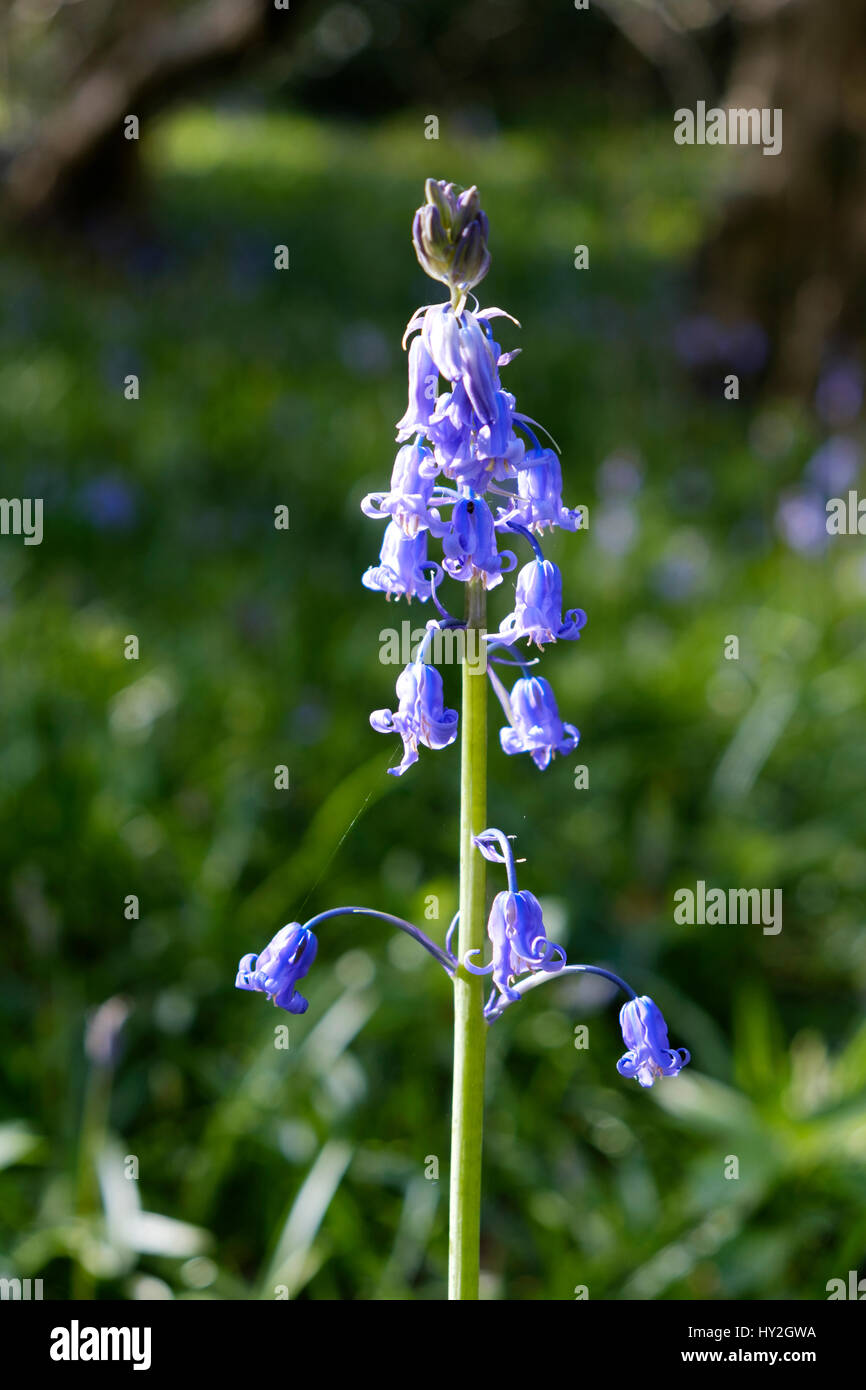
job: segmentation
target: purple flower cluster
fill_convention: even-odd
[[[665,1019],[649,996],[638,997],[626,982],[602,966],[568,964],[564,949],[548,939],[540,903],[532,893],[518,888],[515,859],[509,836],[497,828],[488,828],[472,838],[475,847],[487,860],[506,866],[508,888],[495,896],[486,926],[493,957],[487,966],[479,966],[471,959],[480,953],[478,949],[467,951],[461,964],[474,975],[492,975],[493,987],[483,1012],[489,1024],[495,1022],[510,1005],[519,1001],[527,990],[563,974],[587,972],[604,977],[630,996],[620,1011],[620,1021],[626,1052],[616,1065],[621,1076],[637,1079],[641,1086],[650,1087],[659,1076],[676,1076],[691,1058],[687,1049],[670,1049]]]
[[[522,536],[535,555],[517,574],[514,609],[486,641],[492,663],[521,641],[538,646],[578,638],[587,618],[581,608],[563,612],[562,578],[555,564],[545,559],[537,537],[556,527],[575,532],[581,524],[581,512],[563,507],[561,469],[556,452],[539,444],[532,419],[518,412],[514,395],[503,387],[500,371],[517,353],[503,351],[493,335],[492,320],[511,317],[498,308],[467,307],[467,295],[488,269],[487,224],[476,191],[428,179],[425,206],[417,212],[412,234],[418,259],[429,275],[450,285],[452,301],[421,307],[407,326],[409,391],[406,411],[397,424],[397,451],[388,491],[368,494],[361,504],[365,516],[387,522],[378,561],[364,573],[363,585],[388,597],[432,601],[451,627],[460,626],[441,606],[436,589],[445,577],[494,589],[517,565],[516,554],[501,543]],[[555,753],[569,751],[577,744],[577,729],[562,723],[549,683],[530,677],[523,660],[523,674],[509,697],[497,680],[493,681],[509,722],[500,737],[505,753],[529,752],[540,769],[546,767]],[[418,742],[439,749],[456,738],[456,713],[444,711],[441,682],[412,675],[418,660],[405,669],[398,682],[398,712],[377,711],[370,717],[373,729],[402,736],[405,756],[392,772],[400,776],[417,758]],[[431,539],[441,543],[441,561],[432,558],[427,549]]]
[[[417,212],[412,234],[419,262],[430,276],[450,286],[451,301],[418,309],[408,326],[409,388],[407,409],[397,426],[397,450],[388,490],[367,495],[361,505],[366,516],[386,523],[378,563],[365,571],[363,585],[390,598],[431,600],[440,617],[427,623],[422,644],[396,680],[396,708],[373,711],[369,722],[377,732],[400,735],[403,759],[388,772],[399,777],[418,759],[419,746],[440,750],[457,740],[458,711],[446,707],[442,676],[429,659],[437,632],[464,626],[442,607],[437,587],[446,578],[494,589],[517,567],[517,557],[502,541],[529,543],[533,555],[516,575],[514,607],[495,632],[486,633],[487,672],[508,721],[499,737],[505,754],[527,753],[542,771],[556,754],[573,753],[580,736],[574,725],[562,721],[550,683],[529,671],[530,657],[516,655],[519,641],[541,649],[554,641],[578,639],[588,619],[582,609],[563,610],[563,577],[542,551],[539,538],[554,528],[577,531],[582,515],[563,506],[561,471],[557,453],[540,445],[531,420],[517,411],[515,397],[502,386],[500,371],[516,353],[502,353],[490,324],[504,311],[466,307],[467,296],[488,270],[487,223],[476,192],[428,179],[425,206]],[[297,988],[315,959],[318,944],[312,928],[335,916],[368,916],[396,926],[422,946],[452,977],[460,971],[491,976],[493,987],[483,1012],[490,1024],[529,989],[567,973],[588,972],[605,977],[629,996],[619,1015],[627,1052],[617,1064],[620,1073],[650,1087],[658,1076],[675,1076],[690,1059],[687,1051],[669,1047],[666,1024],[657,1006],[603,966],[568,964],[564,949],[548,938],[540,900],[519,886],[510,838],[493,827],[471,837],[478,853],[507,869],[507,888],[494,897],[487,924],[492,959],[484,966],[475,961],[481,949],[469,949],[460,961],[450,948],[459,913],[441,947],[414,924],[377,909],[351,906],[327,909],[306,922],[284,925],[259,955],[247,954],[238,962],[237,988],[262,993],[287,1013],[303,1014],[308,1004]],[[521,668],[509,693],[491,667],[498,662]],[[428,554],[430,538],[441,544],[441,562]]]
[[[493,959],[484,967],[472,961],[478,950],[467,951],[462,964],[472,975],[492,975],[493,988],[484,1009],[484,1016],[492,1025],[511,1004],[518,1002],[528,989],[565,974],[587,972],[604,977],[629,995],[619,1014],[626,1054],[616,1064],[620,1074],[650,1088],[658,1077],[676,1076],[691,1059],[687,1049],[671,1049],[664,1017],[649,996],[637,996],[631,986],[603,966],[567,964],[565,950],[548,938],[540,902],[530,891],[518,889],[514,856],[509,837],[493,827],[473,837],[474,846],[485,858],[506,867],[508,888],[495,896],[486,925]],[[308,1001],[297,990],[298,981],[307,974],[317,955],[317,940],[311,928],[335,916],[366,916],[382,919],[404,931],[427,950],[451,976],[459,963],[449,947],[458,919],[453,922],[443,950],[414,925],[390,914],[362,907],[338,907],[318,914],[303,925],[294,921],[282,927],[259,955],[247,954],[239,963],[235,986],[242,990],[261,993],[286,1012],[299,1015],[307,1011]]]

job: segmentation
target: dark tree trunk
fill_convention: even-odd
[[[8,158],[2,179],[2,207],[8,226],[28,230],[50,225],[83,226],[107,212],[113,220],[136,221],[142,211],[139,143],[124,136],[124,120],[129,114],[139,117],[142,139],[146,139],[146,122],[157,112],[207,82],[228,78],[244,64],[266,56],[273,44],[291,44],[310,5],[304,0],[291,0],[290,10],[276,10],[272,0],[206,0],[170,19],[139,23],[92,59],[76,77],[71,93],[62,96],[25,147]]]
[[[751,181],[727,204],[700,257],[698,272],[704,305],[721,319],[754,318],[766,328],[772,347],[770,378],[776,388],[796,394],[811,391],[826,353],[839,349],[863,348],[866,323],[866,7],[861,0],[803,0],[777,8],[767,19],[743,27],[725,105],[783,109],[783,149],[777,157],[763,156],[757,148],[742,152]]]

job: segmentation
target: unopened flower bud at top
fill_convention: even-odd
[[[486,274],[490,264],[490,254],[487,246],[488,220],[481,207],[477,188],[462,190],[453,184],[438,180],[428,179],[425,184],[426,204],[416,212],[413,227],[413,242],[419,262],[428,275],[449,285],[453,293],[462,295],[479,283]]]

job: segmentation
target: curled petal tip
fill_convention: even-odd
[[[470,957],[481,954],[481,948],[473,948],[465,953],[462,964],[466,970],[475,975],[481,976],[489,974],[493,971],[494,965],[492,962],[486,966],[480,967],[470,961]]]

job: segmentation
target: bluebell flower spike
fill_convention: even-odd
[[[478,237],[486,238],[486,223],[476,188],[462,191],[444,181],[428,180],[414,235],[419,259],[428,273],[452,287],[452,301],[422,306],[411,318],[403,340],[409,351],[408,406],[397,426],[398,450],[388,491],[368,494],[361,506],[367,516],[387,521],[378,563],[365,571],[363,585],[388,597],[432,601],[443,625],[459,626],[438,597],[438,583],[444,574],[463,583],[480,580],[487,589],[495,588],[518,564],[514,552],[499,549],[499,537],[506,529],[525,537],[536,557],[518,576],[514,611],[487,645],[513,646],[520,637],[535,645],[579,636],[587,617],[579,608],[562,613],[562,582],[558,569],[545,559],[535,534],[560,522],[570,529],[574,520],[560,506],[561,469],[554,453],[542,446],[535,431],[543,428],[516,407],[515,397],[503,387],[500,372],[514,354],[503,352],[493,333],[492,320],[512,317],[497,307],[482,309],[470,291],[487,267]],[[417,759],[419,745],[441,750],[455,740],[457,714],[445,708],[439,679],[430,665],[414,662],[398,680],[398,709],[374,711],[369,720],[376,731],[401,733],[405,753],[391,775],[402,775]],[[524,685],[518,683],[511,699],[490,673],[510,725],[500,736],[505,752],[527,751],[543,769],[555,754],[576,747],[577,731],[560,720],[549,685],[534,683],[522,662]],[[506,505],[495,519],[485,493],[501,495]],[[434,540],[442,543],[441,566],[428,555],[428,545]],[[500,486],[516,483],[516,493]]]
[[[518,565],[514,552],[498,548],[504,530],[524,536],[536,558],[518,574],[514,610],[492,637],[485,633],[485,647],[513,647],[520,638],[540,647],[551,641],[577,638],[587,621],[582,609],[562,610],[562,581],[558,568],[546,560],[536,535],[556,525],[575,530],[579,521],[561,505],[561,467],[554,451],[542,445],[536,432],[544,428],[516,407],[515,396],[503,387],[500,370],[514,357],[497,343],[491,323],[499,317],[519,322],[499,307],[482,308],[471,291],[487,270],[487,226],[477,189],[462,190],[446,181],[428,180],[413,232],[418,259],[428,274],[451,287],[451,301],[424,305],[411,316],[402,344],[408,348],[408,404],[397,426],[398,449],[388,491],[368,494],[360,505],[367,516],[387,521],[378,562],[363,574],[363,585],[390,598],[433,602],[443,627],[460,627],[439,598],[438,585],[444,575],[464,583],[479,581],[490,590]],[[440,680],[431,666],[417,660],[399,677],[397,710],[374,710],[369,719],[375,731],[400,733],[404,751],[400,764],[388,772],[399,777],[417,760],[419,745],[438,750],[454,742],[458,715],[444,706]],[[555,753],[573,750],[580,736],[572,725],[561,722],[550,686],[534,679],[521,661],[522,675],[510,697],[491,670],[490,677],[510,724],[500,735],[505,753],[529,752],[540,769],[547,767]],[[442,541],[441,565],[427,554],[430,541]],[[503,497],[495,519],[486,495]]]
[[[514,610],[485,641],[491,662],[519,666],[521,674],[509,693],[489,663],[488,676],[508,720],[499,737],[505,754],[528,753],[540,769],[577,748],[580,732],[561,718],[551,685],[530,671],[536,660],[516,661],[518,640],[538,647],[579,637],[588,621],[582,608],[563,611],[563,584],[558,568],[546,559],[538,537],[555,527],[572,532],[582,528],[582,511],[564,506],[559,447],[544,427],[517,408],[516,397],[503,386],[501,372],[521,349],[503,350],[494,335],[493,320],[513,317],[497,307],[482,308],[471,292],[488,270],[487,222],[477,190],[429,179],[413,227],[413,241],[422,268],[450,289],[450,301],[424,305],[411,316],[402,343],[408,350],[408,404],[396,427],[397,449],[388,490],[367,495],[360,506],[368,517],[386,522],[378,562],[363,574],[363,585],[390,598],[431,601],[436,613],[414,658],[397,678],[397,709],[373,711],[369,722],[378,732],[401,735],[403,760],[387,772],[400,777],[418,758],[419,746],[439,750],[456,741],[458,714],[445,706],[442,676],[427,660],[436,630],[466,626],[445,609],[437,589],[444,577],[496,587],[518,565],[515,553],[498,549],[506,530],[530,544],[534,557],[516,575]],[[506,867],[508,888],[495,896],[486,926],[493,960],[476,965],[477,949],[466,952],[462,964],[470,974],[493,976],[484,1016],[490,1024],[529,990],[566,974],[585,972],[603,976],[629,996],[620,1016],[626,1052],[617,1065],[621,1074],[649,1087],[658,1076],[675,1076],[690,1059],[687,1050],[670,1048],[665,1021],[654,1003],[603,966],[568,965],[564,950],[548,938],[539,899],[518,887],[516,861],[509,836],[492,826],[473,836],[474,845],[487,860]],[[262,993],[288,1012],[302,1014],[308,1006],[297,987],[316,958],[314,927],[335,916],[362,915],[385,921],[412,937],[452,977],[460,964],[452,949],[460,913],[453,917],[441,947],[410,922],[379,910],[352,906],[329,909],[303,923],[286,924],[259,955],[245,955],[238,965],[237,988]],[[442,542],[442,564],[427,554],[430,541]]]

